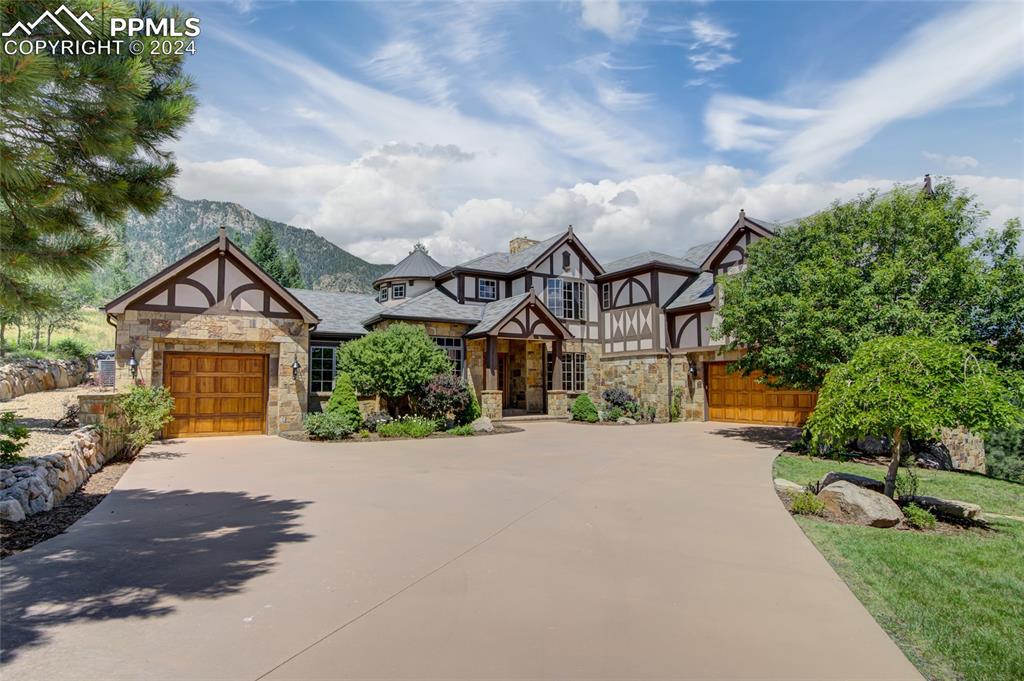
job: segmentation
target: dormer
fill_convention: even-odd
[[[383,275],[375,280],[374,287],[377,293],[377,300],[383,305],[388,306],[396,304],[423,294],[435,288],[433,277],[446,269],[446,268],[431,257],[425,245],[417,242],[408,256]]]

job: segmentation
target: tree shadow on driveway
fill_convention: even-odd
[[[1,562],[3,591],[0,612],[2,624],[0,661],[7,662],[27,647],[45,644],[47,627],[83,620],[101,621],[122,618],[146,618],[166,616],[175,610],[167,599],[218,598],[240,592],[247,581],[271,571],[280,544],[307,541],[311,536],[297,531],[299,513],[309,502],[276,499],[237,492],[154,491],[142,488],[116,491],[68,532]]]
[[[750,443],[778,449],[784,449],[800,438],[800,428],[769,426],[743,425],[724,425],[709,431],[717,435],[732,439],[738,439]]]

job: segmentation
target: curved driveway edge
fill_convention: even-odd
[[[114,492],[67,533],[2,562],[4,676],[21,679],[816,679],[921,679],[918,674],[789,517],[772,490],[771,471],[779,430],[723,424],[673,424],[631,427],[595,427],[537,421],[521,433],[493,437],[351,444],[300,443],[271,437],[209,438],[154,445],[123,477]]]

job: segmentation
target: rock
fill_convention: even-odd
[[[0,502],[0,519],[12,522],[21,522],[26,518],[23,507],[14,499],[5,499]]]
[[[915,463],[921,467],[934,470],[942,470],[946,471],[953,470],[953,463],[949,452],[945,445],[940,442],[923,442],[914,444],[914,451]]]
[[[804,486],[782,478],[775,478],[774,483],[775,489],[780,493],[791,495],[799,494],[807,490]]]
[[[492,432],[494,429],[492,422],[487,416],[481,416],[471,423],[474,432]]]
[[[934,497],[924,496],[915,496],[905,500],[910,501],[938,516],[961,520],[981,521],[982,517],[982,509],[978,504],[956,500],[946,500]]]
[[[629,417],[624,416],[617,419],[616,423],[626,425],[634,425],[638,422],[634,419]]]
[[[893,500],[881,494],[844,480],[840,480],[829,485],[820,491],[817,496],[825,503],[826,510],[835,515],[846,520],[873,527],[885,528],[897,525],[903,518],[902,512]]]
[[[886,437],[881,437],[867,436],[856,441],[855,446],[857,450],[865,454],[873,456],[890,455],[890,450],[889,439]],[[909,451],[910,443],[904,440],[900,449],[905,452]]]
[[[838,481],[845,481],[864,488],[880,493],[884,492],[884,482],[867,477],[854,474],[845,473],[832,471],[827,473],[820,481],[820,488],[822,489]]]

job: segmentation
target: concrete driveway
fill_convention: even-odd
[[[773,492],[770,471],[778,430],[718,424],[598,427],[538,421],[517,434],[478,438],[350,444],[297,443],[273,437],[212,438],[153,445],[106,499],[67,533],[2,562],[4,677],[12,679],[640,679],[916,679],[921,678],[789,518]]]

